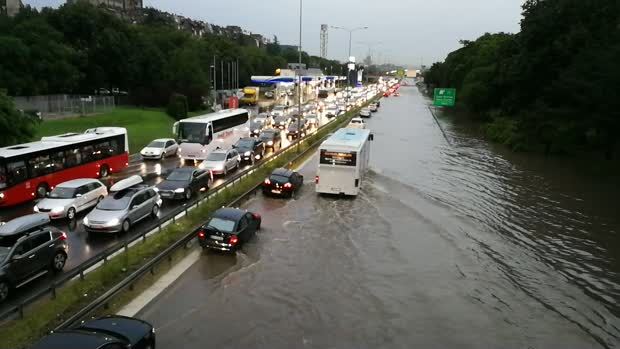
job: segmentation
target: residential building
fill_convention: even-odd
[[[16,15],[20,10],[23,6],[23,3],[19,0],[0,0],[0,15],[6,15],[11,17]]]

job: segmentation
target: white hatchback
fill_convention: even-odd
[[[76,179],[59,184],[49,193],[46,198],[38,202],[34,208],[34,212],[48,213],[51,219],[67,218],[72,221],[77,213],[93,207],[108,194],[107,188],[99,181],[95,179]]]
[[[172,156],[176,155],[179,147],[175,140],[167,138],[168,139],[158,139],[154,140],[150,143],[146,147],[142,149],[140,153],[143,159],[162,159],[168,156]]]
[[[366,127],[366,125],[362,118],[356,117],[357,118],[352,118],[350,122],[347,127],[348,128],[352,128],[365,129]]]

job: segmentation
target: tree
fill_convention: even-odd
[[[7,96],[6,91],[0,89],[0,132],[2,136],[0,140],[0,145],[2,147],[29,141],[35,134],[35,126],[37,122],[35,119],[17,110],[11,98]]]

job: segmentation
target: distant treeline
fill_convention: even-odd
[[[273,75],[277,68],[285,67],[287,62],[298,62],[298,51],[293,48],[282,49],[277,40],[257,48],[257,41],[249,35],[240,34],[236,39],[213,34],[198,37],[177,29],[176,23],[170,20],[170,16],[155,10],[149,10],[139,24],[132,24],[103,9],[84,2],[74,4],[66,4],[57,9],[44,8],[40,12],[27,6],[14,18],[0,17],[0,89],[6,89],[9,95],[30,95],[63,93],[76,94],[92,94],[99,89],[127,91],[132,104],[149,106],[165,106],[172,94],[177,93],[187,96],[190,111],[201,107],[203,96],[207,95],[210,87],[210,69],[215,55],[218,60],[218,81],[219,77],[219,62],[239,60],[239,76],[241,85],[250,84],[250,75]],[[341,63],[303,54],[302,61],[310,66],[340,72]]]
[[[601,151],[609,159],[617,152],[620,129],[620,2],[616,0],[527,0],[524,5],[520,32],[516,34],[486,34],[474,41],[461,41],[463,47],[449,54],[444,62],[434,64],[425,74],[425,82],[431,87],[454,87],[458,89],[457,101],[466,110],[484,120],[487,134],[493,139],[519,150],[541,149],[547,152],[572,153],[583,151]]]

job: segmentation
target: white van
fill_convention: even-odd
[[[362,118],[356,117],[357,118],[352,118],[350,122],[347,127],[350,128],[354,128],[365,129],[366,127],[366,125]]]

